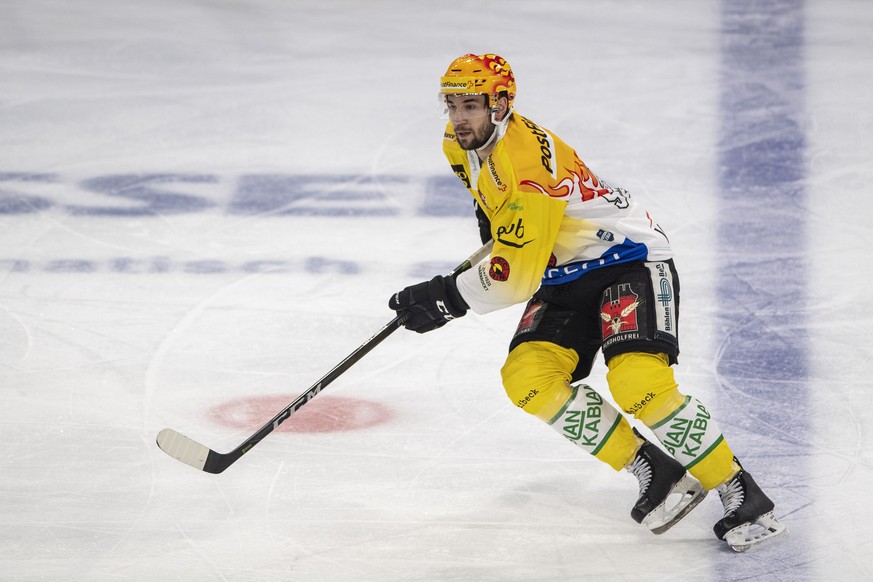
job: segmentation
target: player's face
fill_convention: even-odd
[[[491,109],[486,105],[487,97],[482,95],[448,95],[445,100],[449,118],[453,125],[457,142],[465,150],[473,150],[478,149],[485,145],[491,137],[495,127],[491,120]]]

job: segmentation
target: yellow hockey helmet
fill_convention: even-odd
[[[498,97],[501,92],[507,92],[509,106],[511,107],[515,98],[516,86],[514,75],[508,62],[497,54],[484,54],[480,55],[466,54],[454,60],[441,78],[440,89],[441,99],[445,100],[445,95],[481,94],[488,96],[490,109],[496,110]]]

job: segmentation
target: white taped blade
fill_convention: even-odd
[[[159,447],[170,456],[199,470],[203,470],[210,450],[209,448],[196,442],[172,429],[166,428],[159,432],[156,439]]]

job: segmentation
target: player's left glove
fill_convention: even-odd
[[[389,301],[389,307],[398,312],[398,316],[403,317],[402,324],[408,329],[421,334],[438,328],[446,324],[449,320],[464,316],[469,308],[457,289],[454,277],[437,276],[429,281],[407,287],[393,295]]]

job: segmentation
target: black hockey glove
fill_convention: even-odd
[[[487,216],[478,203],[474,202],[475,208],[475,213],[477,218],[480,238],[483,245],[492,239],[491,228],[491,223]]]
[[[393,295],[389,301],[389,307],[398,312],[398,316],[403,317],[402,324],[408,329],[421,334],[438,328],[446,324],[449,320],[464,316],[469,307],[458,292],[454,277],[437,276],[429,281],[407,287]]]

